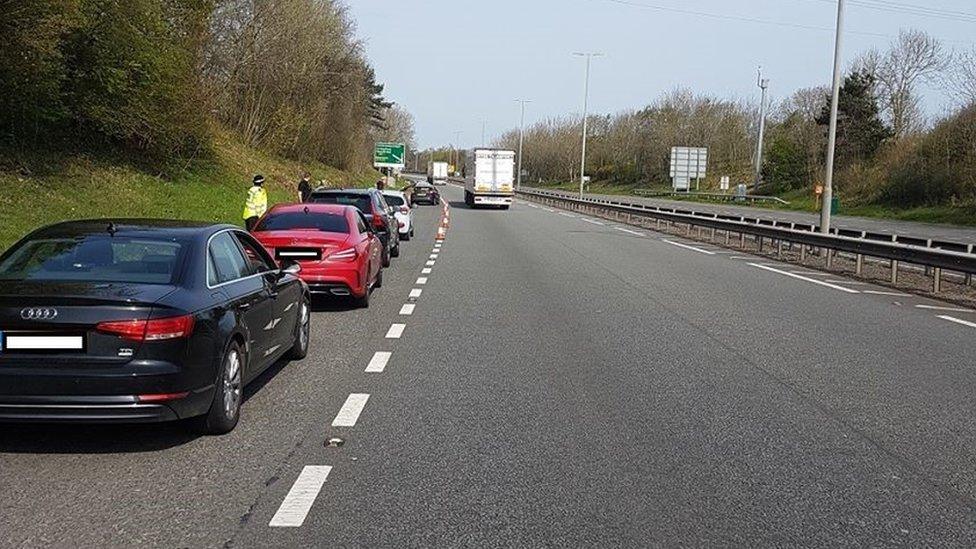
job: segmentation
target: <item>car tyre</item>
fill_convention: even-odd
[[[373,288],[381,288],[383,283],[383,269],[381,268],[378,273],[375,282],[374,280]]]
[[[369,308],[370,302],[370,288],[367,287],[365,292],[363,296],[359,297],[354,297],[353,302],[356,307],[364,309]]]
[[[308,352],[310,340],[310,326],[311,308],[310,301],[306,296],[302,301],[299,307],[298,319],[296,325],[296,332],[293,346],[289,352],[288,357],[291,360],[300,360],[305,358]]]
[[[220,370],[215,387],[213,400],[207,413],[194,419],[194,427],[197,432],[206,435],[219,435],[228,433],[234,429],[239,421],[243,394],[243,371],[246,360],[242,347],[238,342],[234,341],[230,345],[221,360]]]
[[[391,257],[395,258],[400,256],[400,246],[399,241],[398,239],[397,244],[393,249],[392,247],[391,254],[390,252]]]
[[[382,263],[382,267],[390,267],[391,263],[390,253],[385,247],[381,255],[382,257],[381,261]]]
[[[400,238],[401,241],[409,241],[412,235],[412,230],[406,233],[402,234]]]

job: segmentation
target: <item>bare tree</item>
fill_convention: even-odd
[[[862,55],[855,64],[855,68],[871,73],[876,79],[876,90],[884,112],[896,136],[900,137],[921,130],[925,123],[924,114],[920,106],[921,99],[918,92],[918,84],[936,81],[949,65],[949,58],[940,41],[924,32],[912,29],[900,31],[898,36],[883,54],[873,50]]]
[[[965,106],[976,104],[976,47],[955,53],[950,64],[946,80],[947,91]]]

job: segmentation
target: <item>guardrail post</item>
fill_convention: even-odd
[[[863,254],[856,254],[856,275],[860,276],[862,274],[863,266]],[[866,238],[866,232],[862,230],[860,239]]]
[[[926,265],[924,268],[924,273],[927,277],[932,271],[932,270],[930,266]],[[932,246],[932,239],[927,239],[926,244],[926,248],[931,248]]]
[[[730,243],[731,231],[727,230],[725,230],[725,246],[729,246]]]
[[[802,264],[805,262],[806,258],[806,251],[807,247],[806,245],[801,243],[800,246],[800,263]]]
[[[714,227],[710,229],[710,235],[709,242],[713,242],[715,238],[716,234],[716,230]]]
[[[942,268],[937,267],[933,269],[933,275],[934,279],[933,284],[933,293],[939,293],[941,290]]]
[[[777,257],[782,258],[783,254],[783,241],[778,239],[777,244]]]
[[[759,236],[757,240],[758,240],[758,251],[761,252],[763,251],[764,241],[765,241],[765,237]]]
[[[740,248],[745,248],[745,234],[742,232],[739,233],[740,239]]]
[[[968,285],[972,285],[973,279],[972,273],[965,273],[965,283],[968,287]],[[967,247],[967,253],[972,254],[974,251],[974,245],[970,243]]]
[[[829,269],[832,267],[832,262],[833,250],[828,248],[824,248],[826,260],[826,268]]]
[[[898,280],[898,260],[891,260],[891,276],[890,281],[892,285],[897,284]]]

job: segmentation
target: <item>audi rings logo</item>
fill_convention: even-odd
[[[52,320],[58,316],[58,311],[54,308],[25,308],[21,310],[21,317],[25,320]]]

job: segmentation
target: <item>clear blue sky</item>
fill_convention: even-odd
[[[797,88],[829,83],[833,48],[833,32],[787,25],[833,29],[837,3],[829,0],[428,0],[347,0],[369,57],[390,98],[414,113],[420,147],[444,145],[452,141],[456,130],[462,130],[461,146],[480,145],[482,120],[487,118],[489,138],[518,124],[517,98],[533,99],[526,112],[526,123],[547,117],[581,112],[583,61],[571,55],[575,51],[600,51],[607,56],[594,61],[591,74],[590,112],[611,112],[643,106],[664,92],[679,86],[723,97],[758,98],[754,72],[761,63],[769,78],[774,101],[788,95]],[[971,48],[976,39],[976,24],[958,16],[926,17],[911,13],[866,8],[858,3],[895,7],[907,5],[946,11],[976,13],[974,0],[849,0],[844,51],[846,61],[870,47],[882,47],[902,28],[916,27],[944,40],[947,48]],[[926,92],[926,109],[934,115],[944,111],[950,102],[938,92]],[[646,8],[641,5],[741,18],[727,19]],[[785,25],[750,22],[743,19],[774,21]]]

